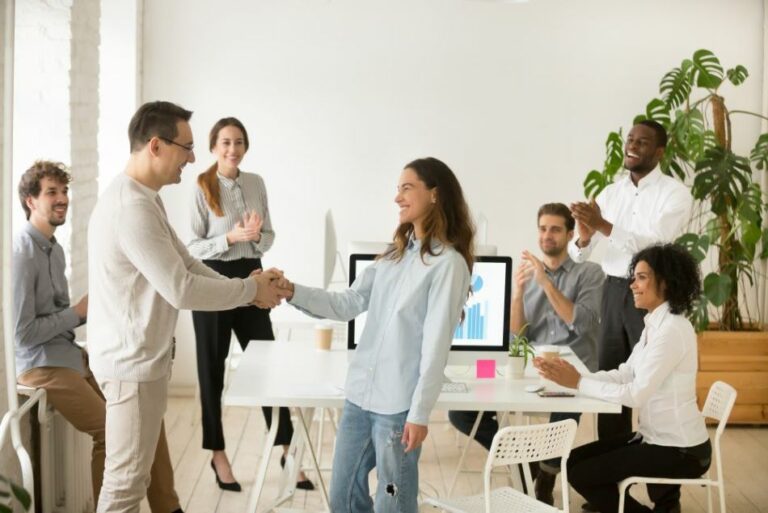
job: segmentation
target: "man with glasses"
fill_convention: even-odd
[[[189,122],[192,113],[172,103],[159,101],[145,104],[135,113],[129,125],[130,155],[125,171],[114,180],[99,198],[89,222],[89,275],[90,293],[88,343],[93,373],[106,399],[106,464],[97,513],[117,512],[138,513],[149,482],[152,457],[158,442],[167,402],[167,389],[174,349],[173,335],[179,309],[218,311],[254,303],[264,308],[276,306],[282,299],[272,281],[279,275],[270,270],[244,279],[223,277],[189,255],[170,224],[158,192],[164,186],[180,182],[183,168],[195,160],[192,134]]]

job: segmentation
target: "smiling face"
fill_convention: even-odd
[[[646,261],[641,260],[636,263],[630,286],[632,291],[635,305],[636,308],[646,310],[650,312],[666,301],[664,292],[665,286],[663,282],[659,283],[653,271]]]
[[[53,178],[47,177],[43,177],[40,181],[40,194],[36,197],[30,196],[26,198],[26,204],[30,210],[29,221],[35,226],[46,232],[51,228],[54,228],[65,223],[69,203],[68,192],[68,185]]]
[[[236,172],[247,150],[244,135],[238,127],[230,125],[222,128],[218,131],[216,142],[212,152],[216,156],[219,171],[228,175]]]
[[[653,170],[661,159],[664,153],[664,147],[657,144],[656,135],[653,129],[645,125],[637,124],[631,129],[627,137],[625,144],[624,167],[630,171],[639,175],[643,175]]]
[[[436,191],[433,189],[428,189],[425,183],[421,180],[413,169],[405,168],[402,173],[397,187],[398,191],[394,201],[400,206],[399,215],[399,223],[404,224],[409,223],[413,225],[418,238],[421,231],[421,227],[424,220],[433,207],[436,200]]]
[[[538,240],[540,249],[546,255],[552,257],[558,257],[567,252],[567,244],[573,237],[573,231],[568,231],[566,225],[566,221],[562,216],[547,214],[543,214],[539,217],[538,224],[539,235]]]

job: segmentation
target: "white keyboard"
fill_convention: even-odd
[[[462,382],[444,382],[441,389],[442,393],[467,393],[468,389],[466,383]]]

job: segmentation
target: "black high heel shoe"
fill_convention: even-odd
[[[210,463],[215,475],[216,482],[220,489],[227,491],[241,492],[242,489],[240,484],[236,481],[228,483],[221,481],[219,477],[215,466],[212,460]]]
[[[314,485],[309,479],[305,479],[301,481],[297,481],[295,488],[307,491],[312,491],[316,489]],[[280,460],[280,464],[283,469],[286,461],[284,454]]]

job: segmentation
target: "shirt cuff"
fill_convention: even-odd
[[[429,414],[427,413],[419,412],[414,410],[410,410],[407,417],[406,422],[423,426],[427,426],[429,422]]]
[[[229,246],[227,241],[227,237],[226,233],[221,235],[214,238],[215,245],[216,251],[217,249],[218,254],[223,254],[228,250]]]
[[[582,375],[577,389],[579,393],[592,397],[599,397],[602,384],[600,381],[589,378],[588,375]]]
[[[84,323],[84,322],[75,311],[73,307],[72,307],[61,312],[62,314],[62,318],[67,322],[66,329],[73,329],[78,327]]]
[[[290,305],[300,308],[306,304],[309,298],[309,288],[299,284],[294,284],[294,290],[292,298],[288,302]]]

